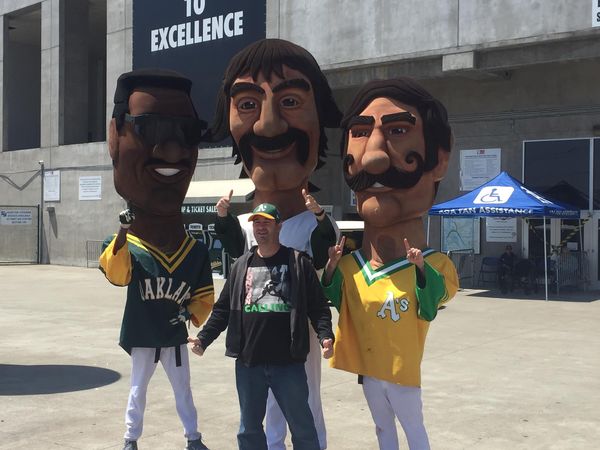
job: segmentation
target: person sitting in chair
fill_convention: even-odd
[[[512,251],[512,245],[506,245],[504,253],[500,257],[499,273],[498,277],[500,288],[503,294],[507,292],[508,290],[512,291],[512,279],[516,258],[515,254]]]

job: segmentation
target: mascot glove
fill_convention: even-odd
[[[122,228],[128,229],[131,225],[135,219],[135,216],[132,210],[128,209],[126,209],[119,214],[119,219]]]
[[[177,315],[169,320],[169,323],[174,326],[176,326],[180,323],[184,323],[191,318],[191,314],[185,307],[181,307]]]

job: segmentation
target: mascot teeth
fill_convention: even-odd
[[[181,171],[179,169],[171,168],[158,168],[154,170],[161,175],[166,176],[171,176],[175,175]]]
[[[377,182],[372,185],[373,188],[381,188],[385,187],[385,186],[378,182]]]

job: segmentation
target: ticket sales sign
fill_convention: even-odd
[[[266,0],[226,0],[133,0],[133,69],[153,67],[176,70],[193,80],[192,94],[195,106],[201,119],[211,122],[216,100],[216,94],[228,63],[233,55],[251,43],[266,37]]]

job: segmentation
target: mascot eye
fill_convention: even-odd
[[[243,100],[238,103],[238,109],[246,111],[256,109],[257,107],[257,103],[253,100]]]
[[[281,105],[286,108],[291,108],[299,105],[299,101],[296,99],[292,97],[286,97],[281,100]]]
[[[354,138],[369,137],[370,135],[370,130],[362,129],[352,129],[351,132],[352,137]]]
[[[407,133],[409,129],[400,127],[394,127],[389,130],[389,134],[392,135],[402,135]]]

